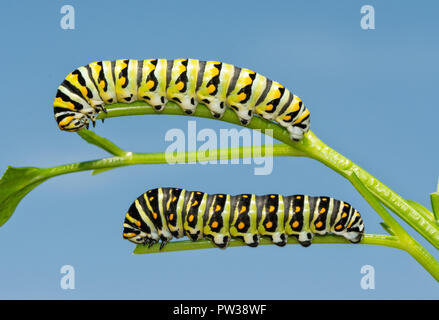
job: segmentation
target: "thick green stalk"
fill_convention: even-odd
[[[353,184],[353,172],[358,178],[368,189],[376,197],[386,206],[412,227],[439,250],[439,227],[432,219],[428,219],[426,214],[420,210],[418,211],[399,195],[363,169],[348,159],[326,145],[311,132],[295,147],[307,154],[307,156],[319,161],[337,172],[346,178]],[[431,217],[434,214],[430,213]]]
[[[382,218],[389,229],[389,231],[397,237],[399,247],[407,252],[411,255],[439,282],[439,264],[424,247],[412,237],[404,229],[387,211],[381,204],[379,201],[360,180],[355,173],[352,173],[351,180],[353,185]]]

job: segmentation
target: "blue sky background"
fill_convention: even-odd
[[[196,1],[72,1],[12,1],[0,3],[2,125],[0,129],[0,174],[8,165],[45,167],[105,157],[104,152],[84,142],[77,135],[59,131],[53,118],[52,103],[57,87],[74,68],[96,60],[124,58],[173,58],[188,57],[206,60],[218,60],[249,68],[280,82],[304,100],[312,115],[311,129],[330,146],[357,163],[403,196],[429,207],[429,193],[435,190],[439,175],[437,146],[439,113],[437,95],[439,64],[437,4],[432,1],[224,1],[219,2]],[[209,192],[329,195],[350,202],[362,213],[368,233],[383,233],[379,218],[346,180],[316,161],[298,158],[274,159],[274,172],[267,176],[254,176],[252,165],[161,165],[128,167],[93,176],[88,172],[65,175],[49,180],[30,193],[19,205],[13,216],[0,230],[0,298],[63,299],[115,298],[148,299],[329,299],[438,298],[438,283],[407,253],[392,248],[360,245],[314,245],[306,249],[299,246],[217,249],[148,255],[132,255],[134,246],[121,238],[123,216],[131,202],[146,189],[161,186],[176,186]],[[195,118],[158,115],[110,119],[94,130],[128,150],[142,152],[162,152],[170,144],[163,139],[170,128],[187,129],[187,121]],[[76,30],[60,29],[60,7],[66,4],[73,5],[76,11]],[[363,291],[360,286],[361,267],[366,264],[374,266],[376,274],[375,290]],[[367,31],[360,29],[361,5],[374,5],[376,29]],[[60,268],[67,264],[74,266],[76,273],[76,290],[62,290]],[[197,127],[218,129],[235,127],[215,120],[197,118]],[[438,259],[437,250],[419,237],[415,237]]]

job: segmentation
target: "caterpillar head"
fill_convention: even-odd
[[[123,236],[123,238],[132,242],[136,244],[143,244],[147,242],[147,235],[141,231],[137,229],[132,228],[124,225]]]
[[[65,114],[59,115],[55,115],[55,117],[58,123],[59,128],[62,130],[72,132],[78,131],[84,127],[88,129],[89,125],[89,120],[88,116],[82,113],[73,111],[71,112],[66,112]]]
[[[140,229],[140,223],[135,223],[138,221],[130,221],[130,217],[126,217],[126,218],[123,225],[124,226],[123,233],[123,238],[130,241],[136,244],[143,244],[148,242],[149,238],[147,234]]]
[[[134,203],[126,214],[125,219],[123,225],[124,229],[123,230],[123,238],[130,241],[136,244],[149,244],[151,245],[158,241],[158,237],[156,233],[151,234],[151,228],[146,224],[143,221],[135,209],[135,205]]]

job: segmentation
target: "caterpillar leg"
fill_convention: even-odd
[[[241,106],[233,105],[231,105],[230,108],[234,110],[239,119],[241,124],[245,126],[247,126],[250,122],[253,116],[253,111],[251,110],[249,110]]]
[[[188,115],[192,115],[196,111],[196,107],[197,103],[194,97],[182,96],[179,98],[177,97],[171,98],[171,100],[177,103],[184,112],[185,113]]]
[[[303,246],[303,247],[307,247],[311,245],[313,237],[313,234],[310,232],[300,232],[299,234],[295,235],[297,238],[299,242],[299,244]]]
[[[291,140],[296,141],[300,141],[304,136],[304,131],[297,127],[288,127],[288,132],[289,130]]]
[[[277,232],[270,236],[273,243],[281,247],[285,246],[287,242],[287,238],[288,238],[286,234],[284,233]]]
[[[204,99],[203,98],[202,103],[206,104],[212,115],[215,119],[221,119],[223,116],[226,109],[225,104],[223,101],[219,101],[215,99],[215,100]]]
[[[214,235],[206,234],[205,236],[211,240],[215,245],[222,249],[227,247],[229,243],[230,237],[229,235],[216,234]]]
[[[259,244],[260,238],[258,234],[255,234],[247,233],[243,236],[241,236],[241,238],[246,244],[247,245],[251,247],[257,247]]]

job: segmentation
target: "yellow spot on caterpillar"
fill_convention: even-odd
[[[175,195],[172,200],[174,203],[177,199],[177,197]]]
[[[196,194],[200,195],[202,193],[200,192],[196,192]]]
[[[274,206],[270,206],[269,209],[269,213],[270,213],[274,212],[275,208]]]
[[[158,216],[156,212],[152,212],[153,218],[156,220]]]
[[[123,233],[123,237],[125,238],[129,238],[134,237],[137,235],[134,233]]]
[[[63,120],[59,122],[59,127],[61,128],[65,126],[70,123],[73,119],[74,117],[72,116],[70,116],[63,119]]]
[[[345,207],[349,207],[349,206],[346,202],[344,205]]]
[[[137,220],[136,219],[135,223],[139,228],[141,226],[141,222]]]
[[[216,221],[212,222],[211,227],[213,228],[217,228],[218,227],[218,223],[219,222]]]
[[[268,104],[265,109],[267,111],[272,111],[274,107],[272,104]]]
[[[125,77],[121,77],[119,80],[119,84],[122,86],[125,85],[126,81],[126,78]]]
[[[188,69],[182,64],[181,63],[178,67],[178,71],[180,74],[186,71]]]
[[[99,86],[103,89],[105,86],[105,82],[106,81],[102,80],[99,82]]]
[[[336,230],[340,230],[342,227],[342,225],[340,224],[335,227]]]
[[[320,214],[322,214],[326,212],[326,210],[327,209],[323,208],[320,210]]]
[[[149,90],[154,87],[154,81],[152,80],[150,80],[146,82],[146,86],[148,90]]]
[[[240,222],[238,225],[238,229],[243,229],[245,227],[245,223],[244,222]]]
[[[198,201],[196,201],[198,200],[194,201],[192,205],[193,207],[197,205],[198,205]]]
[[[300,212],[301,208],[300,206],[296,206],[295,211],[296,213]]]
[[[329,199],[325,198],[322,198],[322,201],[327,201]]]
[[[151,196],[149,199],[149,201],[152,201],[154,198],[154,196]]]
[[[284,119],[281,120],[286,121],[290,121],[292,117],[290,116],[292,115],[288,115],[282,118]]]
[[[247,95],[243,92],[239,94],[237,98],[241,101],[245,100],[247,96]]]
[[[169,220],[172,221],[174,219],[174,215],[172,212],[169,216]]]
[[[298,102],[295,102],[292,107],[291,111],[294,112],[295,112],[299,111],[300,107]]]
[[[246,206],[242,206],[242,209],[241,207],[240,213],[242,213],[246,211],[247,209],[247,207]]]
[[[243,82],[244,82],[244,86],[251,85],[253,81],[250,77],[246,77],[248,78],[245,78]],[[255,72],[251,72],[249,73],[253,73]]]
[[[97,72],[99,73],[102,69],[102,68],[99,64],[95,64],[94,66],[93,64],[93,67],[96,71]]]
[[[323,224],[320,220],[319,222],[316,223],[316,227],[319,228],[321,228]]]
[[[277,99],[281,97],[281,92],[279,89],[275,92],[274,97],[276,99]]]
[[[273,225],[274,224],[270,221],[269,221],[265,224],[266,228],[271,228]]]
[[[296,196],[296,199],[301,199],[301,196]]]
[[[347,228],[349,229],[351,227],[355,220],[350,220],[352,221],[348,224]]]
[[[298,221],[294,221],[292,225],[293,228],[297,228],[299,226],[299,222]]]
[[[179,90],[179,91],[183,89],[184,87],[184,83],[181,81],[177,83],[176,86],[177,90]]]
[[[218,195],[219,198],[223,198],[225,196],[221,195]]]
[[[241,196],[244,198],[248,198],[248,196],[246,195]]]
[[[214,77],[218,75],[219,73],[219,69],[215,67],[214,66],[211,70],[211,76]],[[220,62],[213,62],[217,64]]]
[[[342,217],[343,218],[347,217],[347,213],[343,212]]]
[[[82,87],[81,90],[81,92],[85,98],[88,94],[88,90],[87,87]]]
[[[357,212],[356,211],[355,216],[359,216],[358,217],[361,215],[359,214],[361,213]]]
[[[221,210],[223,208],[221,206],[217,204],[215,210],[215,212],[217,212]]]
[[[194,215],[191,214],[188,218],[188,221],[191,222],[194,220]]]
[[[207,89],[209,94],[213,93],[216,89],[215,85],[211,84]]]
[[[126,217],[130,222],[134,223],[136,220],[129,215],[129,213],[126,213]]]
[[[59,105],[63,107],[65,107],[71,110],[75,110],[75,106],[70,102],[66,102],[61,99],[62,98],[57,97],[56,99],[55,97],[54,104]]]
[[[273,198],[271,199],[275,198],[275,195],[270,195],[270,198]]]

